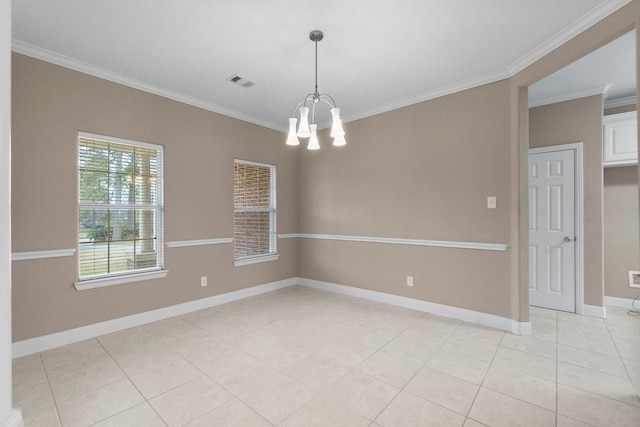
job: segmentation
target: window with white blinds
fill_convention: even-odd
[[[276,249],[276,170],[275,166],[240,160],[235,160],[234,165],[234,256],[236,265],[277,258]]]
[[[78,158],[79,172],[79,281],[161,270],[163,266],[162,235],[163,194],[162,171],[163,167],[162,146],[90,134],[79,133],[79,154]]]

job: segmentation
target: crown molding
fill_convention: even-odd
[[[13,39],[12,42],[12,51],[21,54],[70,69],[136,89],[216,113],[278,131],[283,131],[282,126],[275,126],[271,123],[255,117],[208,102],[198,98],[187,96],[120,74],[60,54]]]
[[[604,86],[600,86],[584,90],[572,92],[542,99],[538,100],[534,100],[529,102],[529,108],[532,108],[562,102],[569,101],[581,98],[598,95],[605,95],[612,86],[612,84],[607,84]]]
[[[433,99],[470,89],[512,77],[524,69],[592,26],[632,1],[633,0],[609,0],[597,6],[586,15],[573,23],[565,29],[548,40],[544,43],[515,62],[504,71],[470,79],[418,94],[390,104],[355,115],[343,117],[344,122],[352,121],[383,113]],[[572,99],[598,94],[593,93],[576,97]],[[603,91],[598,93],[606,93],[607,87]]]
[[[633,0],[610,0],[604,2],[597,6],[584,16],[576,21],[535,49],[522,57],[508,67],[508,71],[511,77],[518,73],[567,42],[576,36],[632,1]]]
[[[424,92],[402,99],[402,100],[369,110],[363,113],[344,117],[342,122],[347,122],[361,119],[394,110],[437,98],[496,82],[511,77],[505,70],[500,72],[489,74],[459,82]]]
[[[343,123],[361,119],[419,103],[499,81],[513,76],[614,12],[631,2],[633,0],[609,0],[597,6],[585,15],[532,51],[522,57],[509,66],[505,70],[466,80],[424,92],[357,114],[343,117]],[[287,128],[228,108],[193,97],[187,96],[123,75],[41,48],[13,39],[12,44],[12,51],[77,71],[193,106],[267,128],[281,132],[287,132]],[[318,125],[319,130],[326,128],[329,124],[323,123]]]
[[[637,97],[635,96],[631,96],[617,99],[607,100],[604,103],[604,107],[605,109],[625,106],[634,105],[637,103]]]

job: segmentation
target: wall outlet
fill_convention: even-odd
[[[497,198],[494,196],[491,196],[487,197],[487,208],[490,209],[496,209],[497,205]]]
[[[414,283],[413,278],[413,276],[407,276],[406,281],[406,285],[410,287],[413,287]]]
[[[207,276],[203,276],[202,278],[201,276],[201,287],[206,287],[207,285]]]
[[[634,288],[640,288],[640,271],[629,271],[629,287]]]

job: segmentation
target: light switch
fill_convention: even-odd
[[[497,205],[497,201],[495,196],[491,196],[487,197],[487,208],[490,209],[496,209]]]

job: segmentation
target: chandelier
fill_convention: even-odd
[[[319,142],[317,136],[317,125],[315,121],[315,115],[316,107],[321,101],[331,106],[332,126],[330,135],[333,139],[333,146],[340,146],[346,145],[345,134],[340,117],[340,109],[336,107],[335,102],[331,96],[326,94],[321,94],[318,92],[317,73],[318,69],[317,64],[317,43],[323,39],[323,31],[315,30],[309,33],[309,39],[315,43],[315,92],[307,95],[295,108],[293,112],[293,117],[289,119],[289,131],[286,144],[291,145],[299,145],[299,138],[309,138],[308,150],[316,150],[320,148]],[[300,123],[296,131],[297,120],[296,115],[299,111]],[[311,120],[309,120],[309,111],[308,102],[311,102]]]

